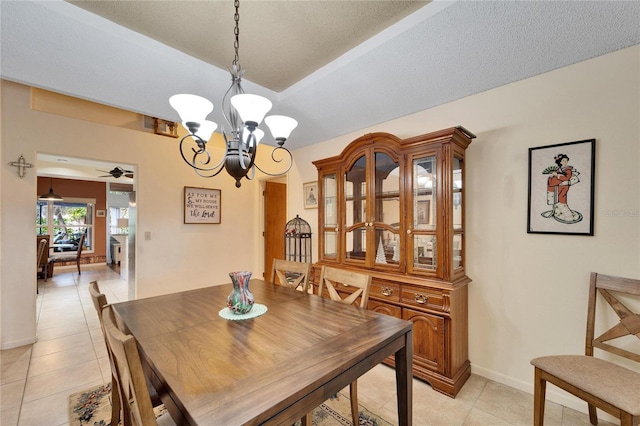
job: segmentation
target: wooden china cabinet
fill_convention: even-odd
[[[470,375],[470,364],[468,358],[468,285],[471,280],[465,275],[464,190],[464,151],[475,136],[461,126],[405,139],[386,133],[367,134],[354,140],[337,156],[313,162],[318,171],[319,201],[318,215],[319,257],[314,267],[314,282],[317,286],[321,266],[326,265],[355,270],[365,270],[373,276],[368,309],[413,321],[414,376],[430,383],[434,389],[454,397]],[[340,291],[351,292],[344,285]],[[391,358],[384,362],[394,365]]]

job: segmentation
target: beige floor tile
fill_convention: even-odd
[[[81,385],[23,404],[19,420],[19,426],[52,425],[61,425],[65,424],[69,421],[68,406],[68,398],[70,394],[101,384],[101,381]]]
[[[68,350],[61,351],[33,358],[29,370],[29,377],[36,376],[63,368],[72,367],[80,363],[95,360],[96,358],[96,353],[92,345],[87,345]]]
[[[13,363],[9,364],[3,364],[0,368],[0,384],[5,384],[13,382],[20,380],[24,380],[27,376],[27,372],[29,368],[30,362],[30,358],[24,357]]]
[[[23,346],[11,349],[5,350],[0,351],[0,365],[8,364],[13,363],[22,359],[29,359],[31,355],[32,347],[31,345]]]
[[[389,401],[396,401],[396,391],[395,370],[384,365],[380,364],[358,379],[358,401],[368,407],[385,405]]]
[[[481,410],[508,422],[513,425],[530,425],[533,420],[533,395],[527,393],[495,382],[489,381],[484,388],[477,402],[476,407]],[[550,426],[561,424],[562,406],[547,401],[545,408],[545,425]]]
[[[567,407],[562,407],[562,426],[590,426],[589,415]],[[598,426],[611,426],[615,424],[619,424],[619,422],[615,423],[611,423],[603,419],[602,412],[598,412]],[[586,402],[585,404],[585,411],[586,409]]]
[[[0,409],[4,411],[5,410],[20,407],[22,400],[25,387],[25,380],[21,380],[6,384],[0,385]]]
[[[91,345],[92,343],[90,335],[88,331],[80,333],[49,340],[41,341],[36,342],[33,346],[33,356],[37,357],[57,352],[65,351],[83,346]]]
[[[18,422],[18,418],[20,410],[20,406],[14,408],[0,411],[0,425],[5,426],[17,426]]]
[[[27,382],[25,387],[24,402],[29,402],[80,386],[102,381],[102,376],[97,359],[77,364],[71,367],[59,369],[46,373],[40,375],[27,378]]]
[[[111,368],[109,358],[110,357],[106,356],[98,359],[99,364],[102,376],[104,382],[107,382],[111,380]]]
[[[42,341],[56,339],[62,337],[78,334],[87,331],[87,324],[83,322],[76,321],[75,323],[71,322],[71,323],[42,329],[38,326],[37,332],[38,338],[40,342]]]
[[[22,408],[18,426],[50,425],[59,425],[68,422],[68,396],[67,392],[62,392],[61,394],[57,394],[34,401],[25,403]]]
[[[509,426],[512,424],[508,422],[496,417],[477,408],[473,408],[465,420],[463,424],[465,426]]]

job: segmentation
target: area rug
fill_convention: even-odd
[[[81,392],[75,393],[69,396],[69,426],[109,426],[111,418],[111,405],[110,401],[111,383],[94,387]],[[313,425],[332,426],[338,426],[351,425],[350,402],[348,396],[339,393],[314,410],[312,418]],[[364,407],[360,404],[359,426],[392,426],[392,424]],[[162,406],[155,408],[156,416],[163,414],[166,409]]]

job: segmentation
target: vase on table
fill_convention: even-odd
[[[247,271],[230,272],[229,274],[234,288],[227,298],[227,307],[235,314],[245,314],[252,310],[254,302],[254,296],[249,289],[249,283],[252,273]]]

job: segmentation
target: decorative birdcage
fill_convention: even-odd
[[[308,222],[296,215],[294,219],[288,221],[285,227],[285,259],[288,260],[308,263],[312,262],[311,228]]]

